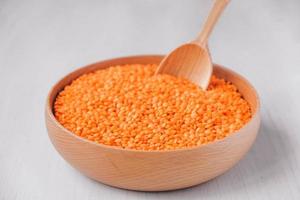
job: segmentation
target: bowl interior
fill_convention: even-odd
[[[163,57],[162,55],[144,55],[140,56],[135,56],[119,58],[107,60],[88,65],[84,67],[78,69],[72,72],[64,77],[54,85],[49,94],[48,99],[47,106],[54,118],[53,111],[53,104],[58,93],[63,90],[64,87],[69,84],[75,79],[84,73],[88,73],[99,69],[103,69],[112,66],[126,64],[159,64]],[[239,91],[243,96],[250,104],[253,115],[257,113],[259,106],[259,101],[257,93],[252,85],[244,78],[240,75],[233,71],[214,63],[213,74],[220,78],[222,78],[233,83],[237,87]]]

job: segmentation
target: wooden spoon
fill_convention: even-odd
[[[212,63],[210,55],[206,48],[207,44],[207,40],[217,20],[227,4],[230,0],[216,0],[212,9],[205,23],[203,30],[195,40],[189,43],[183,45],[177,48],[167,55],[162,61],[159,65],[156,74],[161,74],[163,73],[172,75],[178,77],[182,77],[187,79],[198,85],[203,89],[206,90],[208,86],[212,72]]]

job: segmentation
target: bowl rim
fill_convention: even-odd
[[[240,129],[233,132],[227,136],[223,138],[206,144],[202,144],[198,146],[188,147],[176,149],[166,150],[147,150],[129,149],[121,148],[116,146],[112,146],[94,142],[79,136],[74,133],[66,128],[60,123],[58,121],[54,115],[53,110],[53,104],[51,107],[51,97],[57,85],[63,81],[72,74],[77,72],[81,70],[90,68],[100,63],[113,61],[121,59],[131,58],[135,58],[154,57],[161,58],[165,55],[159,54],[142,54],[140,55],[131,55],[101,60],[90,64],[79,67],[73,70],[62,77],[52,85],[49,91],[46,99],[45,112],[55,125],[66,133],[82,142],[100,147],[109,150],[121,151],[125,152],[144,153],[164,153],[179,152],[196,150],[202,148],[211,146],[229,140],[233,137],[237,135],[236,133],[241,131],[245,129],[253,122],[255,118],[259,117],[260,113],[260,109],[261,105],[258,93],[252,84],[244,77],[238,73],[228,68],[218,64],[213,63],[213,67],[224,69],[230,73],[235,75],[242,79],[250,89],[253,93],[255,95],[256,105],[254,112],[250,120]],[[60,91],[55,94],[55,99]],[[84,73],[83,73],[72,80],[77,78]],[[49,129],[47,132],[49,133]]]

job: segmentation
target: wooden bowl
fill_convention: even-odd
[[[250,148],[256,137],[259,128],[260,122],[259,110],[260,108],[258,96],[255,90],[246,79],[234,72],[218,65],[214,65],[214,74],[235,84],[244,97],[251,105],[253,113],[252,119],[241,129],[235,133],[221,140],[208,144],[197,147],[176,150],[156,151],[127,150],[95,143],[79,137],[63,127],[55,118],[53,112],[53,103],[58,93],[75,78],[85,73],[115,65],[126,64],[142,64],[159,63],[164,56],[145,55],[119,58],[99,62],[79,69],[69,74],[55,84],[49,93],[46,104],[46,124],[49,136],[54,146],[64,159],[81,172],[87,176],[102,183],[120,188],[144,191],[161,191],[178,189],[193,186],[209,180],[225,172],[238,162]]]

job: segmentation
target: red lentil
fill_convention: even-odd
[[[197,146],[219,140],[239,129],[251,119],[251,110],[249,105],[233,84],[213,76],[207,91],[203,91],[199,87],[185,79],[171,76],[166,74],[153,76],[157,65],[151,64],[147,65],[133,64],[134,65],[116,66],[82,75],[61,91],[55,101],[54,108],[56,118],[64,127],[81,137],[99,143],[128,149],[147,150],[166,150]]]

